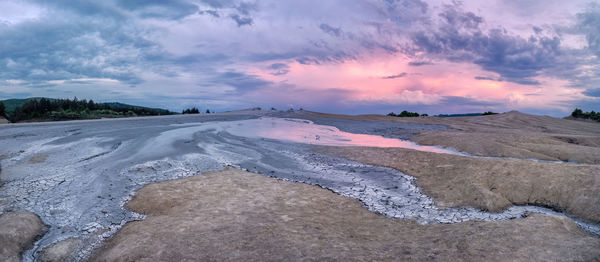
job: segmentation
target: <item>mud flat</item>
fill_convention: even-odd
[[[296,115],[305,115],[307,119],[312,119],[319,123],[325,123],[329,117],[333,125],[341,120],[352,121],[356,123],[373,122],[372,126],[377,126],[379,122],[399,124],[399,128],[382,128],[376,129],[354,128],[355,125],[347,122],[339,125],[340,129],[350,132],[356,131],[366,133],[378,132],[380,135],[406,138],[423,145],[435,145],[452,148],[475,155],[510,157],[522,159],[531,159],[552,160],[593,164],[600,164],[600,123],[563,119],[546,116],[530,115],[514,111],[497,115],[468,117],[452,117],[448,118],[432,117],[411,117],[405,118],[374,115],[348,116],[306,112]],[[427,130],[413,130],[401,126],[402,124],[421,125],[433,125]]]
[[[416,178],[416,185],[422,188],[425,194],[432,197],[438,206],[447,207],[471,206],[494,212],[499,212],[513,205],[536,205],[550,207],[594,223],[600,223],[600,172],[600,165],[552,163],[512,159],[489,159],[475,158],[445,154],[440,154],[395,148],[335,147],[317,149],[322,152],[345,157],[352,160],[368,164],[393,168]]]
[[[149,215],[144,221],[131,222],[124,226],[104,247],[96,251],[91,261],[148,261],[217,260],[240,261],[322,260],[359,261],[437,260],[448,261],[459,260],[528,261],[582,261],[600,258],[600,239],[582,230],[566,218],[546,215],[532,215],[523,219],[492,222],[476,221],[452,224],[420,225],[410,220],[393,220],[368,211],[357,201],[314,186],[283,181],[234,169],[226,169],[200,176],[146,185],[127,206],[135,211]]]
[[[0,126],[0,163],[2,167],[0,193],[0,214],[5,215],[15,210],[35,212],[48,227],[48,231],[23,252],[24,261],[85,260],[95,248],[100,248],[111,238],[105,253],[96,253],[95,258],[111,260],[110,245],[131,253],[164,251],[153,256],[158,259],[169,257],[186,259],[198,253],[174,238],[177,233],[197,250],[222,245],[228,250],[213,257],[224,258],[227,251],[233,259],[246,255],[255,259],[252,249],[265,251],[263,258],[327,258],[325,249],[310,243],[319,243],[328,250],[352,250],[357,258],[384,260],[394,257],[422,260],[441,254],[455,255],[456,259],[477,260],[440,248],[437,236],[466,240],[459,248],[486,258],[485,254],[506,254],[527,247],[568,260],[588,259],[598,255],[588,251],[590,245],[598,249],[598,236],[585,231],[598,232],[598,166],[594,155],[579,154],[584,163],[551,163],[534,160],[473,157],[450,148],[418,145],[412,141],[400,141],[395,138],[417,139],[427,133],[459,132],[457,124],[435,118],[410,119],[416,123],[382,117],[382,121],[346,116],[334,118],[307,112],[291,113],[243,111],[221,114],[6,125]],[[583,146],[594,152],[593,139],[582,139],[579,145],[568,139],[557,139],[559,133],[549,132],[546,136],[572,152]],[[508,130],[528,129],[517,113],[516,118],[497,121]],[[160,185],[173,185],[156,199],[138,202],[154,195],[143,193]],[[592,129],[580,126],[568,136],[582,136],[597,137]],[[290,214],[301,222],[292,234],[286,231]],[[336,203],[354,203],[356,211],[321,200],[322,193]],[[222,173],[209,173],[229,166],[263,175],[259,176],[228,169]],[[458,121],[476,131],[481,124],[467,119]],[[190,235],[187,231],[201,234],[215,241],[209,243]],[[418,150],[363,147],[376,145],[405,147]],[[143,233],[146,228],[133,229],[151,222],[156,223],[153,230]],[[513,257],[509,254],[508,259],[535,260],[534,255]],[[388,225],[401,225],[391,234],[379,229],[394,227]],[[249,232],[258,239],[256,244],[251,244],[246,236]],[[131,241],[118,242],[128,230]],[[135,233],[149,239],[133,242]],[[570,247],[562,257],[556,253],[564,247]],[[361,228],[361,232],[343,233],[351,228]],[[325,226],[335,229],[318,236]],[[205,192],[219,197],[226,193],[235,197],[215,198]],[[352,221],[346,229],[340,219]],[[135,200],[125,206],[140,188]],[[403,255],[394,253],[396,249],[406,251]],[[497,241],[510,247],[494,246]],[[195,213],[197,209],[206,211],[202,215]],[[302,118],[319,120],[316,124]],[[312,229],[310,223],[323,225]],[[285,238],[273,232],[284,232]],[[287,224],[278,224],[278,217]],[[431,250],[419,249],[419,244]],[[189,225],[181,229],[175,225]],[[337,223],[321,222],[327,219]]]

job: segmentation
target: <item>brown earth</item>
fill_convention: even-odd
[[[396,148],[336,147],[319,147],[317,151],[344,157],[356,161],[368,164],[389,167],[399,170],[406,174],[416,177],[416,184],[439,205],[448,207],[471,206],[495,212],[500,211],[512,205],[534,204],[553,207],[595,223],[600,222],[600,165],[551,163],[512,159],[493,159],[473,158],[454,155],[425,152]]]
[[[547,160],[553,160],[570,161],[593,164],[600,164],[600,122],[592,122],[563,119],[546,116],[536,116],[513,111],[506,113],[486,116],[441,118],[437,117],[407,117],[403,118],[378,115],[366,115],[352,116],[315,113],[308,113],[308,115],[318,117],[326,117],[356,120],[381,121],[404,123],[438,124],[451,127],[447,130],[426,131],[411,139],[419,144],[428,145],[437,145],[454,148],[461,151],[483,156],[500,156],[520,158],[531,158]]]
[[[36,164],[45,162],[49,156],[48,154],[38,154],[29,159],[29,163]]]
[[[284,260],[395,261],[413,260],[468,261],[587,261],[600,259],[600,238],[583,231],[572,222],[564,218],[544,215],[533,215],[523,219],[494,222],[469,222],[453,224],[420,225],[411,221],[390,219],[368,211],[356,201],[317,187],[278,180],[233,169],[227,169],[194,177],[146,185],[128,205],[131,209],[148,215],[147,220],[127,223],[105,246],[94,253],[91,261],[280,261]]]
[[[21,253],[32,245],[35,239],[45,231],[45,228],[38,216],[32,213],[21,211],[4,214],[0,216],[0,261],[21,261]]]
[[[38,257],[39,261],[46,262],[74,261],[73,255],[76,251],[81,248],[81,244],[82,244],[80,240],[75,238],[69,238],[62,241],[56,243],[45,248],[39,253]]]
[[[0,124],[5,124],[10,123],[6,118],[0,116]]]

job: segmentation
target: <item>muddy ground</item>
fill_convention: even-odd
[[[471,206],[494,212],[499,212],[513,205],[536,205],[547,206],[596,223],[600,222],[600,165],[552,163],[513,159],[475,158],[394,148],[336,147],[318,148],[318,151],[344,157],[356,161],[373,165],[390,167],[417,178],[415,183],[435,200],[437,205],[447,207]]]
[[[424,145],[438,145],[481,156],[496,156],[550,160],[569,161],[592,164],[600,164],[600,123],[531,115],[514,111],[495,115],[468,117],[452,117],[448,118],[432,117],[411,117],[405,118],[375,115],[348,116],[317,113],[305,113],[308,119],[326,119],[330,118],[357,121],[370,121],[407,124],[424,124],[449,127],[445,129],[437,129],[412,132],[411,140]],[[407,129],[400,129],[395,132],[402,137],[406,137]],[[345,127],[351,132],[353,124],[347,124],[341,127]],[[396,133],[388,131],[383,133],[392,136]]]
[[[29,212],[17,211],[19,212],[11,212],[0,216],[0,260],[8,262],[21,261],[21,255],[24,250],[31,247],[35,239],[43,234],[45,230],[45,227],[38,216]]]
[[[0,254],[1,259],[17,259],[22,251],[26,261],[65,261],[86,259],[95,246],[93,260],[104,261],[155,260],[402,260],[583,261],[600,259],[600,237],[580,228],[563,214],[598,225],[600,214],[600,124],[528,115],[515,112],[491,116],[456,118],[401,118],[381,116],[344,116],[302,112],[251,112],[185,116],[8,125],[0,126],[0,139],[4,146],[0,148],[0,220],[10,218],[6,224],[19,223],[29,233],[14,239],[12,228],[0,226],[0,235],[7,244]],[[200,125],[255,119],[264,115],[307,119],[319,124],[335,126],[344,131],[408,139],[424,144],[447,146],[475,155],[512,157],[511,159],[470,157],[391,148],[345,147],[316,146],[234,136],[225,132],[202,130]],[[506,212],[497,214],[510,206],[528,204],[546,206],[561,212],[561,216]],[[259,175],[232,169],[214,173],[227,165],[264,174]],[[40,235],[41,222],[33,219],[37,214],[48,227],[48,233]],[[534,161],[527,158],[578,162],[574,163],[554,163]],[[407,218],[429,223],[423,226],[412,220],[390,218]],[[147,214],[145,221],[135,221],[141,218],[136,212]],[[32,219],[21,219],[13,214],[26,214]],[[134,200],[122,207],[140,187]],[[18,212],[13,210],[29,210],[36,214]],[[459,223],[438,224],[442,222],[468,221]],[[493,212],[482,212],[471,207]]]
[[[208,173],[201,176],[146,185],[127,206],[149,217],[143,221],[128,223],[120,232],[92,257],[92,261],[278,261],[292,260],[313,261],[399,261],[416,260],[457,261],[585,261],[600,258],[600,239],[582,230],[569,220],[555,216],[533,215],[523,219],[495,222],[469,222],[450,224],[420,225],[408,220],[393,220],[366,210],[358,201],[337,195],[327,190],[312,186],[278,180],[234,169]]]

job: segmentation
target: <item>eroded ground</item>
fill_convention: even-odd
[[[450,119],[428,118],[405,119],[379,116],[338,116],[301,112],[288,113],[251,111],[204,116],[181,116],[0,126],[0,165],[0,212],[5,217],[16,209],[36,213],[49,228],[33,245],[20,245],[25,260],[54,261],[86,259],[95,248],[110,240],[93,258],[100,260],[129,259],[170,260],[227,259],[238,260],[324,258],[374,260],[482,260],[589,260],[598,259],[598,236],[581,229],[598,232],[600,174],[598,151],[598,124],[527,115],[514,112],[495,116]],[[254,129],[249,136],[243,130],[261,116],[305,118],[318,124],[335,126],[343,131],[407,139],[430,145],[451,146],[468,154],[456,155],[390,148],[320,146],[327,139],[309,135],[301,137],[301,144],[262,137]],[[228,166],[251,171],[263,176],[233,170],[204,174]],[[132,210],[123,207],[135,192],[148,183],[128,205]],[[335,143],[337,130],[332,127],[318,127],[330,132]],[[150,183],[198,175],[194,177],[155,184]],[[467,153],[484,156],[502,156],[511,158],[473,157]],[[558,163],[534,161],[526,158],[559,161]],[[307,183],[318,187],[287,182],[278,179]],[[341,144],[353,144],[345,140],[350,136],[341,136]],[[311,123],[293,120],[296,125]],[[523,206],[529,204],[550,207]]]
[[[550,160],[568,161],[593,164],[600,164],[600,129],[598,123],[555,118],[547,116],[537,116],[514,112],[510,112],[496,115],[471,117],[453,117],[449,118],[429,117],[404,118],[375,115],[349,116],[314,113],[306,114],[308,119],[325,119],[329,118],[359,121],[374,121],[403,124],[424,124],[450,127],[446,129],[425,130],[413,132],[409,129],[393,130],[382,130],[389,136],[400,136],[424,145],[437,145],[449,147],[475,155],[488,156],[496,156]],[[353,124],[346,124],[348,129],[353,129]]]
[[[435,200],[438,205],[449,207],[471,206],[495,212],[501,211],[513,205],[539,205],[554,208],[596,223],[600,222],[600,165],[552,163],[513,159],[472,158],[445,154],[440,154],[393,148],[332,147],[318,149],[322,152],[343,156],[352,160],[368,164],[393,168],[417,178],[416,184]]]
[[[468,222],[452,224],[421,225],[409,220],[393,220],[371,212],[362,207],[358,201],[340,196],[318,187],[272,179],[259,175],[233,169],[227,169],[195,177],[170,181],[149,185],[140,190],[138,195],[126,205],[134,210],[149,215],[144,221],[128,223],[118,234],[93,256],[92,261],[274,261],[297,260],[378,261],[436,260],[447,261],[465,260],[474,261],[583,261],[597,259],[600,255],[600,239],[584,231],[567,219],[555,216],[533,215],[523,219],[493,222]]]

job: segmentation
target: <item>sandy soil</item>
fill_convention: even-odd
[[[44,232],[44,226],[38,216],[32,213],[20,211],[3,214],[0,217],[0,261],[21,261],[21,252],[30,247],[38,236]]]
[[[425,145],[437,145],[454,148],[461,151],[483,156],[502,156],[520,158],[533,158],[537,159],[571,161],[583,163],[600,164],[600,123],[556,118],[545,116],[538,116],[525,114],[514,111],[497,115],[470,117],[454,117],[450,118],[428,117],[404,118],[373,115],[350,116],[314,113],[307,113],[311,116],[357,120],[361,120],[445,125],[451,128],[447,130],[425,131],[410,140]]]
[[[345,157],[349,159],[369,164],[390,167],[417,178],[416,184],[435,200],[438,205],[448,207],[471,206],[495,212],[500,211],[512,205],[532,204],[552,207],[596,223],[600,222],[600,166],[594,165],[550,163],[511,159],[492,159],[474,158],[445,154],[440,154],[395,148],[335,147],[321,147],[318,151]]]
[[[335,260],[343,261],[380,260],[431,260],[452,261],[456,260],[527,261],[576,261],[600,259],[600,239],[580,229],[569,220],[555,216],[533,215],[524,219],[496,222],[471,222],[423,226],[411,221],[389,219],[366,210],[357,201],[337,195],[327,190],[312,186],[273,179],[233,169],[227,169],[223,171],[208,173],[201,176],[169,181],[145,186],[127,206],[148,215],[147,220],[128,223],[115,237],[93,256],[92,261],[204,261],[208,260],[229,261]]]

